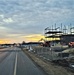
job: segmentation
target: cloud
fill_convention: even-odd
[[[44,38],[44,36],[40,34],[33,34],[31,35],[23,36],[21,37],[27,40],[25,41],[33,41],[37,42],[42,38]]]
[[[10,40],[4,39],[0,39],[0,44],[11,43]]]
[[[74,24],[74,9],[73,11],[74,7],[74,0],[60,0],[62,1],[58,0],[0,0],[0,28],[1,26],[0,31],[1,32],[0,35],[1,35],[0,38],[4,37],[5,39],[5,37],[12,38],[12,37],[17,38],[18,35],[18,37],[25,36],[35,34],[44,34],[44,29],[49,26],[50,27],[56,23],[57,23],[57,27],[58,25],[59,27],[62,22],[64,25],[67,25],[71,23]]]
[[[4,15],[0,15],[0,18],[4,18]]]
[[[10,23],[15,22],[10,18],[6,19],[3,19],[3,22],[8,23]]]

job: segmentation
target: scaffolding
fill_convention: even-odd
[[[62,23],[61,23],[61,26],[57,27],[56,24],[54,26],[52,25],[51,27],[48,27],[45,29],[45,33],[44,34],[45,34],[46,41],[49,38],[51,39],[52,38],[53,40],[52,41],[56,41],[56,38],[59,38],[61,40],[61,39],[63,40],[64,38],[66,38],[66,37],[69,38],[69,37],[72,37],[73,38],[74,37],[74,27],[72,27],[71,23],[70,25],[62,25]],[[70,38],[71,39],[71,38]],[[71,40],[72,41],[72,40]],[[73,40],[74,41],[74,40]],[[69,41],[70,42],[70,41]]]

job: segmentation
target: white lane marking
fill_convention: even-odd
[[[14,75],[16,75],[17,63],[17,54],[16,52],[16,56],[14,68]]]

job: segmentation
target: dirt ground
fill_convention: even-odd
[[[73,73],[64,67],[57,65],[51,62],[45,60],[36,55],[32,53],[27,51],[28,50],[23,50],[36,64],[40,67],[49,75],[74,75],[74,73]]]

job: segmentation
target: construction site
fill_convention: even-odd
[[[56,27],[56,23],[54,27],[53,28],[53,24],[51,28],[48,27],[44,29],[44,33],[45,39],[41,38],[39,41],[39,42],[44,41],[40,46],[40,44],[37,46],[29,46],[29,48],[27,48],[29,52],[31,52],[39,57],[44,59],[45,60],[52,62],[57,63],[61,65],[69,67],[74,73],[74,27],[70,26],[72,25],[66,26],[64,25],[63,27],[62,23],[60,27]]]

